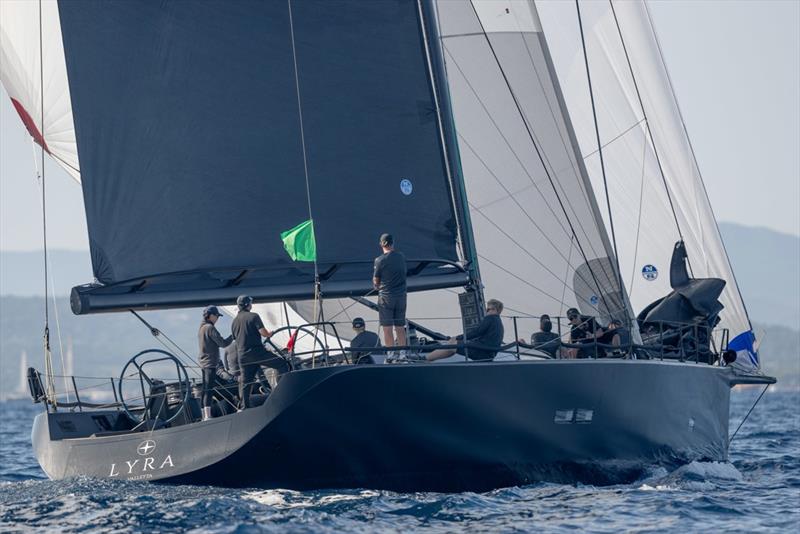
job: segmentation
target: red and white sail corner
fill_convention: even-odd
[[[36,143],[43,147],[75,180],[80,181],[79,161],[57,1],[1,0],[0,5],[0,80],[21,120]]]

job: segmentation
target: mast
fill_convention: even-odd
[[[459,255],[469,275],[470,283],[468,290],[475,292],[478,300],[479,314],[483,312],[485,299],[480,276],[477,249],[470,216],[465,183],[461,166],[461,162],[447,79],[447,71],[441,44],[441,40],[434,0],[418,0],[422,34],[426,44],[431,81],[441,138],[444,161],[447,171],[454,210],[456,217]]]

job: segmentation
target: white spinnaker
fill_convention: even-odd
[[[42,138],[49,153],[75,180],[80,181],[78,155],[57,1],[53,0],[1,0],[0,5],[0,79],[21,119],[35,140],[40,144]],[[42,95],[44,103],[44,121],[42,122]]]
[[[741,335],[748,338],[751,327],[731,266],[728,260],[659,47],[645,3],[637,1],[613,2],[599,1],[581,3],[581,15],[602,144],[621,267],[634,310],[638,312],[651,302],[669,293],[669,263],[674,243],[683,236],[693,277],[717,277],[727,282],[720,299],[725,308],[721,314],[720,328],[728,328],[732,339]],[[587,76],[575,3],[537,0],[536,2],[564,95],[597,196],[603,194],[603,179],[599,163]],[[740,353],[739,364],[758,366],[755,354]],[[658,270],[658,278],[644,276],[643,269],[650,264]],[[608,226],[609,221],[605,210],[603,215]],[[640,105],[636,84],[642,101]]]

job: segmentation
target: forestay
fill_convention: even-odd
[[[622,273],[635,312],[670,292],[669,264],[674,243],[683,238],[688,252],[691,275],[698,278],[714,277],[726,281],[726,287],[720,299],[724,306],[720,328],[728,328],[732,339],[730,347],[740,351],[738,364],[752,367],[758,366],[749,319],[721,238],[646,5],[637,1],[580,2],[580,11],[595,102]],[[579,144],[595,190],[602,196],[603,183],[577,10],[574,2],[536,1]],[[611,225],[607,211],[602,211],[606,225]]]

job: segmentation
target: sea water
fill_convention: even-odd
[[[42,407],[26,401],[0,402],[0,532],[29,531],[88,532],[156,532],[179,531],[226,533],[274,532],[473,531],[565,531],[598,532],[643,531],[799,531],[800,507],[800,392],[767,392],[731,445],[730,463],[691,463],[670,472],[656,465],[642,473],[641,479],[631,484],[602,487],[542,483],[481,493],[402,493],[368,490],[290,491],[159,485],[149,483],[99,480],[84,478],[61,481],[48,481],[33,456],[30,440],[31,420]],[[761,391],[752,387],[732,394],[731,427],[732,433]]]

